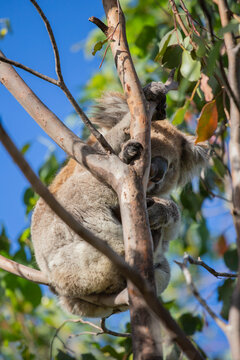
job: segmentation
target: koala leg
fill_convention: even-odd
[[[167,250],[169,241],[173,239],[177,236],[180,224],[180,214],[179,210],[177,206],[173,201],[154,197],[147,199],[147,203],[149,219],[152,234],[154,249],[154,269],[157,292],[157,295],[159,295],[164,291],[168,284],[170,279],[170,267],[166,258],[164,254]]]
[[[104,317],[109,316],[115,312],[113,309],[114,308],[99,306],[83,300],[79,298],[75,298],[66,296],[59,296],[59,300],[60,304],[64,309],[72,314],[79,316],[85,316],[94,318],[97,317]]]

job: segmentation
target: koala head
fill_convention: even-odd
[[[208,156],[207,153],[208,149],[206,145],[202,143],[198,144],[194,144],[194,138],[186,135],[177,129],[166,120],[162,121],[153,121],[151,127],[151,149],[152,155],[148,192],[149,195],[157,195],[159,196],[170,193],[174,187],[184,185],[206,165]]]

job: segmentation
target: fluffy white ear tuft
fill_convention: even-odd
[[[179,178],[178,183],[179,186],[183,186],[195,176],[199,174],[202,169],[207,166],[209,157],[209,146],[205,143],[199,143],[195,144],[195,138],[190,136],[184,136],[182,143],[182,152],[181,156],[180,169],[181,169]]]
[[[92,122],[102,128],[109,130],[122,120],[122,119],[129,111],[129,109],[125,98],[122,94],[114,92],[105,92],[101,98],[97,100],[97,104],[92,107],[91,118]]]

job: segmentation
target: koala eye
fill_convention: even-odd
[[[164,177],[168,169],[168,161],[164,158],[160,156],[158,157],[156,157],[152,158],[151,162],[150,175],[150,179],[151,181],[156,183],[161,181]]]

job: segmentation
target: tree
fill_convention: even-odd
[[[205,198],[220,198],[225,201],[227,188],[224,177],[229,179],[234,193],[226,200],[231,204],[233,200],[233,215],[237,236],[239,240],[238,218],[239,214],[238,188],[239,140],[238,128],[239,122],[239,50],[238,39],[239,17],[237,13],[237,6],[234,2],[218,0],[214,6],[204,1],[197,2],[193,1],[186,8],[182,0],[178,6],[174,1],[169,1],[172,10],[168,10],[168,0],[161,3],[161,16],[160,20],[157,12],[160,8],[158,3],[150,0],[146,2],[140,1],[134,6],[130,3],[126,10],[128,25],[128,37],[132,52],[136,60],[139,75],[142,83],[166,78],[167,70],[176,67],[176,76],[179,82],[178,98],[169,95],[169,115],[175,125],[189,129],[195,125],[195,117],[200,114],[197,124],[198,141],[210,138],[212,151],[211,166],[202,178],[198,188],[190,186],[177,195],[183,207],[184,228],[181,241],[176,242],[180,252],[187,249],[191,254],[200,256],[214,253],[207,240],[209,236],[205,220],[201,212]],[[204,263],[194,260],[191,256],[185,255],[183,262],[178,262],[193,293],[227,336],[230,342],[233,358],[238,359],[240,351],[238,327],[239,321],[239,291],[233,280],[228,279],[218,287],[218,300],[224,303],[221,314],[227,320],[230,307],[229,324],[227,324],[209,308],[197,290],[187,268],[188,262],[198,265],[202,265],[217,276],[231,277],[227,274],[217,274]],[[127,52],[127,48],[123,49],[125,41],[122,37],[120,43],[110,41],[114,35],[117,39],[119,28],[124,25],[123,17],[119,20],[112,15],[109,6],[113,3],[116,8],[117,2],[105,1],[104,5],[113,31],[108,34],[113,53],[116,54],[116,47],[122,51]],[[154,297],[152,291],[145,282],[139,284],[139,273],[133,273],[135,277],[130,278],[148,300],[148,304],[160,317],[164,324],[164,315],[171,319]],[[233,271],[237,271],[237,248],[228,244],[222,235],[218,241],[219,252],[224,254],[225,264]],[[187,312],[178,316],[178,321],[189,336],[202,327],[202,319]],[[95,75],[85,89],[85,100],[96,96],[96,84],[107,78],[108,90],[113,83],[104,69],[103,73]],[[58,80],[47,79],[61,87],[72,102],[77,113],[83,114],[66,87],[59,66],[57,49],[53,41],[57,68]],[[164,325],[172,326],[180,348],[185,351],[190,345],[185,336],[179,333],[175,322],[166,324],[166,317]],[[11,78],[10,71],[11,67],[4,64],[7,60],[2,56],[0,66],[3,82]],[[133,85],[132,79],[135,73],[128,57],[129,66],[126,70],[127,77],[122,85],[127,91],[127,83]],[[99,33],[91,37],[95,45],[95,53],[104,43],[104,36]],[[65,140],[64,147],[71,156],[70,146],[73,135],[62,128]],[[32,191],[28,190],[25,199],[30,210],[36,198]],[[138,338],[136,328],[137,324],[132,324],[135,344],[134,350],[136,358],[140,358],[136,346]],[[133,102],[137,100],[143,105],[139,84],[134,92]],[[19,89],[11,87],[15,97],[19,100],[19,92],[25,88],[21,82]],[[10,279],[5,285],[10,291],[13,283],[13,275],[8,275]],[[189,359],[202,356],[192,348],[193,353],[188,354]],[[132,276],[125,264],[120,264],[127,277]],[[52,119],[50,123],[56,122],[59,134],[59,124],[53,114],[47,113]],[[144,148],[148,149],[148,139],[142,132]],[[140,232],[144,239],[147,239],[148,230],[143,228]],[[53,156],[48,164],[50,168],[57,165]],[[155,341],[155,334],[151,331],[150,320],[148,333]],[[149,252],[148,243],[143,242],[144,247],[141,251]],[[225,156],[230,153],[231,172]],[[103,61],[106,70],[110,60],[107,56]],[[29,110],[28,98],[26,95],[24,106]],[[2,130],[2,141],[7,140],[7,135]],[[235,287],[232,305],[230,299],[230,294]],[[141,294],[132,301],[142,301]],[[145,169],[140,167],[138,170],[142,176]],[[94,157],[88,166],[95,166]],[[1,236],[7,244],[5,231]],[[106,147],[104,140],[100,136],[99,141]],[[114,156],[113,166],[119,164]],[[143,106],[141,116],[146,116]],[[145,264],[145,268],[151,268],[151,264]],[[142,18],[143,14],[148,14],[144,18],[144,27]],[[160,72],[159,63],[164,66]],[[139,140],[139,134],[132,135]],[[125,35],[123,27],[120,35]],[[104,171],[109,171],[109,161],[107,167]],[[130,224],[126,224],[126,228],[130,229]],[[37,120],[37,113],[32,116]],[[30,1],[38,7],[34,0]],[[77,158],[81,163],[81,155]],[[228,147],[230,132],[230,147]],[[29,237],[25,235],[24,241]],[[14,65],[19,65],[9,60]],[[99,134],[95,132],[97,139]],[[134,259],[128,259],[130,263]],[[207,28],[203,27],[206,22]],[[47,181],[51,178],[51,173]]]

